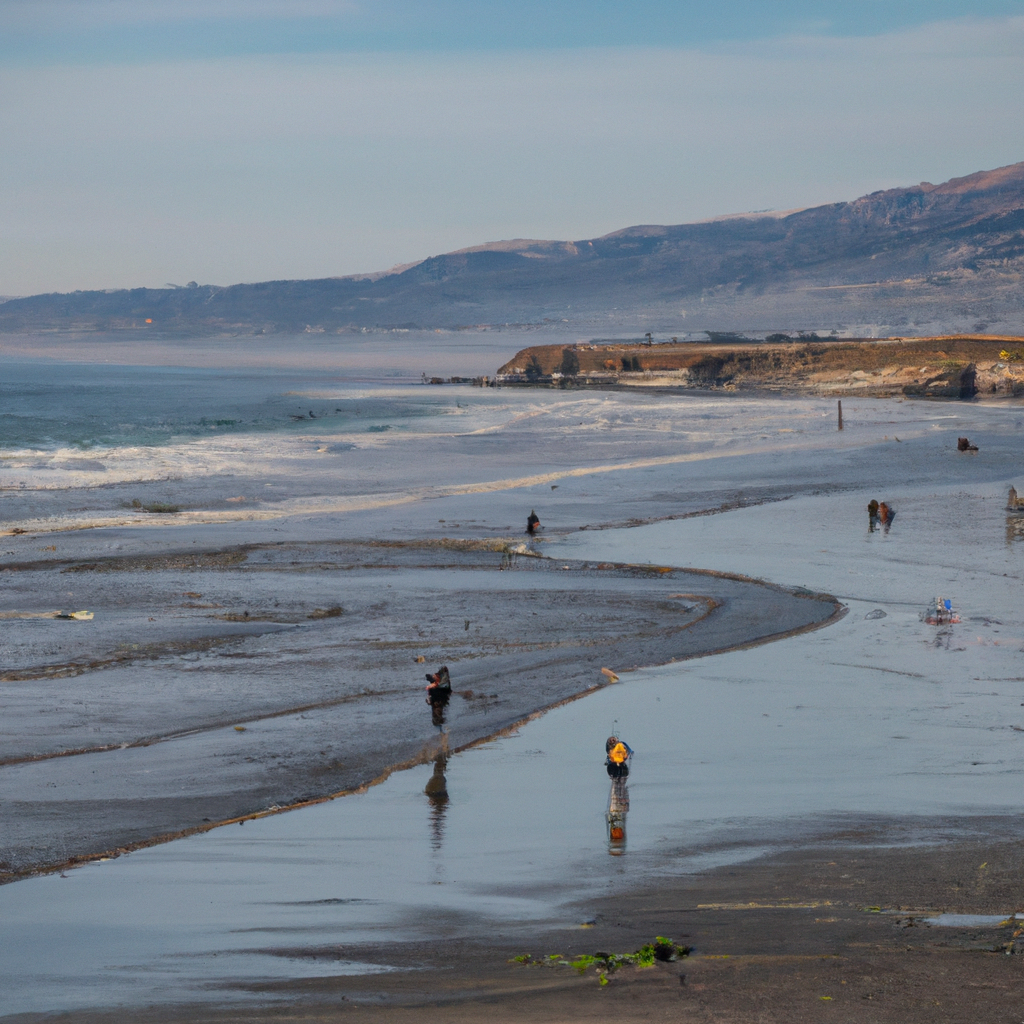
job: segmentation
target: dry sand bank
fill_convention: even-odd
[[[524,545],[452,544],[278,544],[208,552],[7,565],[5,599],[18,609],[41,609],[67,602],[67,586],[97,614],[91,623],[32,618],[7,620],[0,797],[5,813],[1,879],[136,846],[373,784],[395,767],[429,759],[442,739],[423,698],[424,670],[449,664],[456,692],[447,714],[447,744],[458,749],[500,732],[544,708],[607,684],[602,666],[619,672],[761,642],[822,624],[839,612],[834,600],[727,575],[655,567],[555,561],[514,553]]]

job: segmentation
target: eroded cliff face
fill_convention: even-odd
[[[853,392],[964,399],[977,396],[1024,395],[1024,339],[965,336],[940,338],[721,344],[679,343],[657,344],[590,344],[539,346],[523,349],[497,371],[498,383],[532,386],[647,386],[729,390],[746,389],[801,391],[817,394]]]

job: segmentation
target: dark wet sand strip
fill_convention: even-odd
[[[967,927],[936,927],[924,920],[939,912],[1005,915],[1020,909],[1020,878],[1024,863],[1019,820],[1009,818],[915,823],[947,834],[947,842],[886,848],[885,843],[907,839],[908,822],[855,824],[833,835],[821,834],[805,848],[701,874],[650,878],[641,889],[587,902],[578,908],[579,921],[595,920],[594,926],[551,931],[497,929],[482,920],[476,938],[277,950],[278,955],[391,964],[394,973],[237,985],[249,998],[218,1008],[209,1004],[132,1008],[131,1019],[140,1024],[373,1021],[419,1024],[469,1024],[488,1019],[536,1024],[672,1021],[789,1024],[822,1021],[923,1024],[1018,1020],[1024,975],[1024,921]],[[525,967],[509,962],[513,956],[633,951],[661,934],[694,948],[688,957],[647,969],[621,968],[602,987],[593,968],[581,975],[568,968]],[[46,1015],[67,1024],[111,1024],[126,1019],[122,1008]],[[39,1015],[4,1017],[5,1024],[27,1024]],[[439,919],[436,933],[444,936],[449,924]]]
[[[4,686],[5,718],[0,798],[5,814],[5,879],[160,842],[217,825],[366,789],[397,769],[431,758],[442,738],[424,701],[423,671],[447,662],[456,688],[445,722],[449,747],[460,750],[517,727],[533,715],[608,684],[600,668],[623,671],[760,643],[824,624],[840,611],[834,600],[734,576],[664,567],[551,561],[473,545],[350,544],[273,545],[194,560],[179,558],[141,570],[135,556],[119,571],[114,558],[92,575],[92,565],[36,566],[13,574],[15,586],[47,603],[69,568],[95,581],[97,619],[84,636],[97,660],[150,633],[153,619],[163,628],[163,653],[65,678],[38,676]],[[227,612],[258,619],[266,609],[293,625],[257,622],[228,644],[208,642]],[[38,632],[26,634],[18,650],[32,651]],[[80,741],[87,728],[97,736],[92,748]],[[337,606],[344,614],[327,617],[315,612]]]

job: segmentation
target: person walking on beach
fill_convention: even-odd
[[[534,509],[531,512],[527,520],[527,527],[526,532],[530,535],[534,535],[536,530],[540,525],[540,521]]]
[[[613,735],[606,742],[606,768],[609,776],[613,778],[624,777],[629,773],[629,761],[634,751],[623,741]]]
[[[620,855],[625,851],[626,839],[626,819],[629,809],[629,795],[626,781],[629,773],[628,763],[633,753],[632,749],[623,741],[614,735],[606,740],[606,767],[608,775],[612,780],[606,817],[610,854],[615,856]]]

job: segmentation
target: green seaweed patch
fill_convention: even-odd
[[[597,972],[599,985],[608,985],[608,976],[620,967],[631,966],[642,968],[652,967],[658,962],[670,962],[688,956],[692,947],[676,943],[671,939],[659,935],[653,942],[645,944],[633,953],[607,953],[581,954],[570,959],[561,954],[550,954],[536,958],[531,954],[521,954],[512,958],[508,962],[527,966],[574,969],[581,976],[591,969]]]

